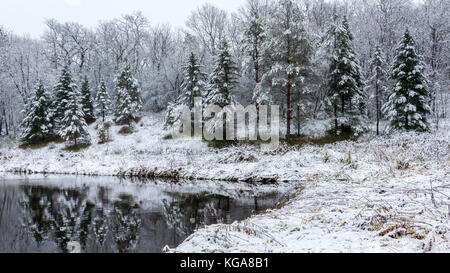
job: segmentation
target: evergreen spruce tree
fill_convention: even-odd
[[[391,76],[395,83],[394,87],[384,108],[385,113],[390,121],[390,125],[391,129],[425,131],[429,130],[430,126],[427,119],[427,115],[431,114],[431,109],[429,105],[429,93],[426,87],[428,82],[424,73],[424,66],[415,50],[415,42],[407,29],[396,51],[396,55],[392,70]]]
[[[383,92],[385,88],[384,83],[386,80],[386,73],[384,69],[385,63],[384,59],[383,59],[381,50],[380,46],[376,46],[375,50],[374,55],[371,61],[372,75],[368,81],[370,87],[374,92],[376,111],[376,131],[378,136],[380,134],[380,130],[379,126],[381,118],[382,111],[381,110],[383,103],[383,96],[384,96]]]
[[[263,19],[261,17],[260,7],[258,2],[248,2],[248,13],[246,22],[246,28],[244,29],[243,48],[249,59],[246,64],[253,73],[254,82],[255,86],[253,93],[253,99],[257,105],[262,102],[261,98],[262,94],[260,94],[261,88],[255,88],[261,82],[261,78],[263,74],[262,56],[263,54],[263,46],[266,36]]]
[[[69,89],[65,113],[60,125],[60,129],[59,134],[62,138],[69,142],[67,146],[72,147],[77,147],[80,145],[86,145],[90,144],[90,137],[87,124],[85,120],[83,108],[82,103],[82,98],[80,93],[76,85],[73,82],[69,87]]]
[[[69,95],[72,91],[70,86],[73,86],[73,80],[70,71],[70,69],[67,65],[63,67],[60,76],[57,83],[54,88],[54,95],[55,93],[53,107],[55,111],[55,120],[58,128],[65,115],[67,109],[67,105],[69,100]]]
[[[106,143],[111,140],[111,136],[110,131],[111,123],[109,119],[105,119],[110,112],[110,106],[111,102],[107,91],[105,81],[101,80],[97,93],[95,103],[96,110],[96,114],[102,118],[102,122],[99,126],[97,134],[99,142],[97,143],[102,144]]]
[[[248,1],[245,15],[246,14],[244,22],[245,26],[243,36],[243,49],[247,57],[244,62],[244,69],[248,70],[253,76],[253,81],[252,85],[253,89],[252,100],[255,104],[257,111],[257,119],[255,124],[255,128],[258,135],[259,122],[260,118],[259,113],[259,106],[263,104],[269,104],[271,100],[269,93],[270,89],[262,86],[261,83],[262,77],[267,69],[267,64],[265,65],[263,61],[263,52],[266,35],[267,21],[262,11],[267,8],[267,4],[259,1]]]
[[[310,38],[305,28],[306,24],[304,15],[298,3],[293,0],[281,0],[279,4],[274,10],[266,32],[266,38],[263,47],[263,63],[270,68],[263,76],[262,83],[270,89],[271,97],[266,93],[266,89],[259,87],[255,90],[258,94],[259,99],[263,96],[268,98],[277,96],[279,101],[285,101],[286,117],[286,136],[288,139],[291,135],[292,112],[293,98],[294,93],[303,93],[304,81],[306,75],[310,69],[310,62],[312,50]]]
[[[137,80],[133,77],[131,72],[130,65],[126,64],[123,69],[119,76],[115,79],[116,87],[116,100],[115,119],[116,123],[121,124],[130,124],[132,120],[136,118],[137,114],[142,108],[142,100],[140,95],[139,88]]]
[[[95,122],[94,109],[91,98],[91,93],[87,76],[85,76],[83,81],[81,90],[82,102],[83,110],[87,124],[91,124],[91,123]]]
[[[25,117],[22,123],[23,132],[21,138],[21,143],[26,145],[30,145],[39,144],[50,140],[54,138],[53,125],[53,112],[51,108],[51,102],[49,94],[46,91],[43,85],[42,81],[39,81],[35,88],[35,92],[34,96],[27,106],[26,108]]]
[[[109,114],[111,101],[107,91],[105,82],[102,80],[99,85],[97,93],[95,102],[95,106],[97,114],[98,115],[102,118],[102,122],[105,123],[105,117]]]
[[[226,111],[229,109],[224,107],[234,105],[234,100],[232,97],[231,92],[237,83],[238,69],[229,52],[227,41],[222,41],[219,54],[216,61],[215,67],[209,78],[209,82],[207,86],[207,93],[205,101],[205,106],[215,105],[224,109],[219,113],[215,113],[215,118],[219,117],[224,121],[222,122],[216,119],[215,125],[211,128],[207,128],[210,130],[215,131],[220,122],[223,129],[223,139],[234,137],[235,136],[227,136],[226,131],[227,121],[230,117]]]
[[[342,22],[333,24],[331,32],[332,48],[330,74],[330,90],[329,97],[334,108],[335,124],[336,132],[338,129],[338,110],[340,109],[342,115],[341,122],[341,130],[350,129],[358,133],[363,132],[366,128],[367,124],[365,103],[366,97],[363,86],[363,78],[360,67],[353,48],[353,36],[350,30],[346,17],[344,17]],[[337,16],[334,20],[337,21]]]
[[[171,128],[180,118],[182,116],[179,114],[174,113],[175,108],[179,105],[178,104],[176,100],[175,102],[169,102],[167,107],[166,112],[164,128],[167,129]]]
[[[99,125],[99,127],[97,133],[98,140],[98,144],[103,144],[108,142],[111,140],[111,136],[110,131],[111,123],[109,122],[104,122]]]
[[[201,72],[201,66],[197,58],[194,53],[191,53],[187,64],[184,68],[184,81],[181,87],[182,90],[180,95],[175,102],[169,104],[166,114],[166,122],[165,124],[166,128],[173,125],[180,117],[174,115],[173,110],[176,106],[181,105],[187,105],[192,112],[194,108],[194,98],[203,98],[205,74]]]
[[[191,53],[188,64],[184,67],[184,82],[181,87],[182,91],[178,101],[181,104],[187,105],[190,109],[194,109],[194,98],[203,96],[204,86],[205,85],[204,81],[206,77],[204,73],[202,73],[200,64],[198,59],[193,52]]]
[[[224,107],[232,104],[232,99],[231,92],[237,83],[238,74],[238,70],[235,63],[230,55],[227,42],[223,41],[221,45],[220,51],[216,61],[215,67],[213,71],[209,77],[209,82],[207,86],[207,94],[205,103],[208,105],[216,105],[220,107]]]

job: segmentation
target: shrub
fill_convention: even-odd
[[[119,131],[118,133],[122,135],[128,135],[133,133],[134,131],[133,127],[128,125],[127,126],[123,126]]]
[[[106,122],[99,125],[98,133],[98,137],[99,139],[98,144],[103,144],[108,142],[111,141],[110,129],[111,125],[109,122]]]

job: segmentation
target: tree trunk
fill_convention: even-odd
[[[376,79],[376,86],[375,84],[376,92],[375,96],[376,100],[376,133],[378,137],[379,135],[379,131],[380,115],[380,111],[379,94],[378,76],[377,74]]]
[[[341,103],[342,103],[341,107],[342,117],[345,117],[345,98],[343,95],[341,98]],[[345,123],[342,123],[341,125],[342,131],[344,131]]]
[[[405,111],[405,128],[408,132],[409,128],[409,126],[408,115],[409,115],[408,111]],[[410,102],[409,95],[407,93],[406,101],[409,103]]]
[[[316,119],[317,117],[318,108],[320,101],[319,103],[319,98],[318,98],[316,99],[315,100],[315,105],[313,114],[313,118]]]
[[[255,72],[255,81],[257,85],[260,81],[259,76],[259,55],[258,46],[256,43],[254,48],[255,52],[254,66]]]
[[[338,111],[338,106],[335,102],[334,105],[334,116],[335,128],[335,132],[337,135],[338,127],[338,121],[337,117]]]
[[[257,86],[260,82],[259,73],[259,57],[258,44],[256,43],[254,48],[255,52],[254,68],[255,70],[255,82]],[[260,118],[259,113],[259,109],[258,98],[255,98],[256,114],[256,125],[255,123],[256,128],[255,129],[257,139],[259,136],[259,129],[258,131]]]
[[[297,105],[297,133],[299,137],[300,135],[300,105]]]
[[[337,87],[337,80],[336,73],[334,73],[334,69],[335,71],[337,67],[337,63],[335,59],[333,62],[333,91],[335,96],[337,96],[338,92]],[[333,105],[334,107],[334,114],[335,130],[335,134],[337,134],[338,130],[338,109],[337,100],[336,98]],[[335,51],[337,47],[337,39],[336,30],[334,30],[334,43],[333,45]],[[336,18],[334,18],[334,22],[336,22]]]
[[[289,72],[287,78],[287,92],[286,97],[287,103],[286,101],[287,111],[287,122],[286,139],[289,139],[291,134],[291,98],[292,80],[292,76]],[[287,35],[287,49],[286,62],[288,67],[290,66],[291,62],[291,39],[290,35]],[[291,14],[289,8],[287,11],[287,20],[286,25],[287,29],[290,29]]]
[[[406,111],[405,116],[405,128],[408,132],[409,128],[408,117],[408,113]]]
[[[1,111],[0,114],[0,137],[2,135],[3,129],[3,118],[1,114]]]
[[[289,74],[288,79],[287,89],[286,102],[286,108],[287,106],[286,113],[287,126],[286,135],[286,139],[289,139],[291,134],[291,88],[292,90],[291,81],[291,77]]]
[[[5,109],[4,107],[3,112],[3,117],[5,125],[5,131],[6,135],[9,135],[9,132],[8,121]]]

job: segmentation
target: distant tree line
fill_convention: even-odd
[[[137,113],[129,111],[128,104],[135,111],[166,111],[170,124],[170,108],[179,103],[192,103],[192,96],[201,95],[206,102],[217,103],[263,104],[272,103],[281,105],[287,137],[301,134],[303,123],[316,119],[328,119],[332,130],[337,133],[348,130],[358,134],[374,126],[380,134],[384,127],[381,121],[388,120],[391,128],[413,130],[429,130],[432,123],[438,125],[440,119],[448,117],[450,76],[449,69],[450,45],[449,32],[450,2],[443,0],[425,0],[420,2],[405,0],[344,1],[304,0],[250,0],[237,11],[229,14],[208,3],[194,11],[183,29],[174,29],[167,25],[154,25],[139,12],[101,23],[92,30],[77,23],[63,23],[52,20],[46,21],[46,31],[39,40],[18,36],[0,27],[0,135],[22,135],[22,127],[31,121],[26,115],[33,111],[39,113],[46,107],[53,109],[55,121],[34,137],[39,140],[46,130],[53,131],[43,138],[63,137],[74,143],[74,130],[61,130],[71,123],[84,127],[83,119],[73,119],[83,112],[86,125],[97,117],[106,122],[110,110],[114,113],[116,122],[124,124]],[[52,87],[55,83],[63,84],[65,92]],[[89,104],[87,98],[88,92],[92,98],[101,98]],[[72,80],[62,80],[65,70]],[[109,97],[113,98],[113,103],[102,102]],[[40,100],[40,107],[31,105]],[[50,100],[52,106],[43,106]],[[100,87],[91,90],[90,85]]]

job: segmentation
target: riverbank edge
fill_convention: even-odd
[[[5,173],[21,175],[41,174],[44,175],[67,175],[82,176],[105,177],[116,177],[142,180],[153,179],[176,180],[188,180],[209,181],[240,182],[252,184],[274,185],[278,183],[299,182],[299,180],[279,180],[277,176],[269,177],[257,177],[244,179],[236,177],[217,179],[205,177],[198,177],[187,175],[182,175],[178,170],[166,170],[159,173],[154,170],[150,170],[146,168],[134,168],[130,170],[113,174],[103,174],[87,172],[56,172],[40,171],[18,168],[13,168],[9,170],[0,170],[0,173]]]

